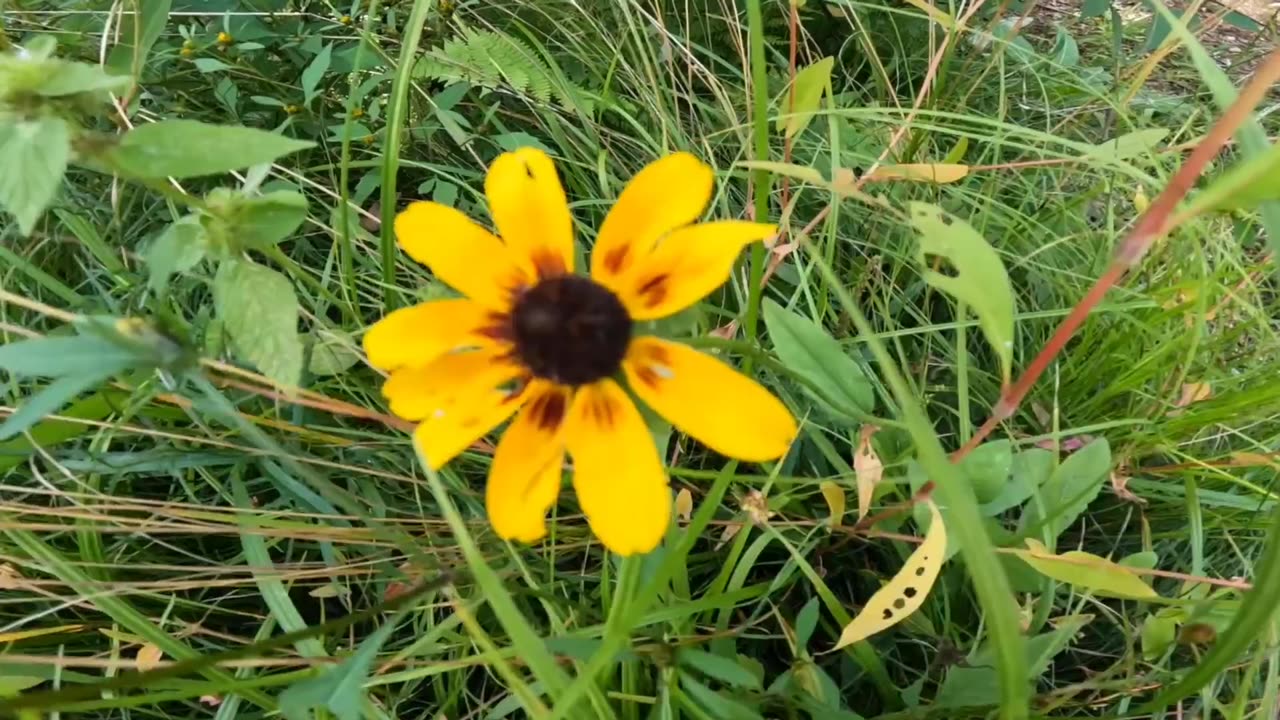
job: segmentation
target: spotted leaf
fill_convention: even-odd
[[[836,649],[855,643],[889,628],[910,616],[921,606],[935,582],[946,554],[946,531],[942,517],[936,505],[930,500],[931,523],[922,543],[909,557],[901,570],[870,598],[862,610],[844,629],[836,645]]]

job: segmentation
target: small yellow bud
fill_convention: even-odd
[[[217,42],[224,45],[228,45],[233,43],[233,37],[229,33],[225,32],[219,32],[217,38]]]
[[[354,118],[360,118],[365,115],[365,111],[361,108],[357,107],[352,110],[351,115]]]
[[[371,134],[363,137],[362,142],[366,145],[372,145],[375,140],[374,136]]]
[[[285,112],[290,115],[296,114],[300,112],[302,108],[300,106],[293,104],[289,104],[284,107]]]
[[[195,49],[195,42],[191,39],[187,38],[183,43],[182,47],[185,49]]]
[[[339,22],[344,25],[351,25],[353,21],[350,15],[343,15],[339,18]]]
[[[188,47],[183,47],[180,52],[181,57],[190,59],[189,58],[193,57],[195,53],[193,49]]]

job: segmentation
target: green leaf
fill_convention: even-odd
[[[693,648],[683,648],[678,652],[677,661],[684,667],[694,669],[707,676],[718,680],[732,686],[759,689],[760,685],[757,677],[736,660]]]
[[[102,338],[89,335],[38,338],[19,341],[0,346],[0,368],[18,376],[41,377],[55,377],[90,373],[105,365],[123,364],[133,360],[134,356],[125,349]]]
[[[285,387],[296,387],[301,378],[303,349],[297,333],[299,306],[293,287],[287,278],[275,270],[244,260],[227,260],[220,265],[212,286],[217,316],[222,320],[225,331],[231,336],[237,355],[258,368],[263,374]]]
[[[314,58],[301,75],[301,82],[304,95],[304,102],[309,104],[316,94],[318,85],[329,68],[331,60],[332,45],[326,45]]]
[[[14,675],[0,677],[0,697],[12,696],[45,682],[44,678],[28,676]]]
[[[0,122],[0,205],[17,219],[19,231],[24,235],[29,235],[37,221],[55,197],[68,164],[70,152],[70,133],[66,122],[59,117],[47,116],[30,120],[13,123]]]
[[[806,129],[818,107],[824,92],[829,87],[834,61],[834,57],[825,57],[798,71],[794,81],[794,90],[787,93],[787,112],[777,119],[777,130],[789,138],[795,137]]]
[[[167,120],[137,127],[124,135],[118,144],[104,153],[103,159],[111,168],[124,175],[141,178],[187,178],[218,174],[276,160],[284,155],[315,146],[312,142],[291,139],[279,134],[246,127],[213,125],[191,120]]]
[[[1205,189],[1196,194],[1182,211],[1183,215],[1197,215],[1211,211],[1250,210],[1263,202],[1280,198],[1280,143],[1275,143],[1267,150],[1238,163],[1209,183]]]
[[[0,425],[0,440],[6,440],[24,431],[47,416],[56,412],[80,393],[102,382],[128,365],[124,362],[111,363],[103,361],[94,371],[79,374],[62,376],[27,399],[10,415]]]
[[[1010,479],[1001,490],[999,494],[981,507],[983,516],[991,517],[1006,511],[1023,503],[1035,493],[1036,489],[1050,478],[1054,469],[1055,455],[1049,451],[1038,448],[1030,448],[1019,453],[1012,458]]]
[[[1067,458],[1041,488],[1039,503],[1033,502],[1028,504],[1021,518],[1020,527],[1023,534],[1037,534],[1041,525],[1048,525],[1050,538],[1056,539],[1065,529],[1074,523],[1098,494],[1107,478],[1111,462],[1110,446],[1104,438],[1098,438]]]
[[[122,23],[124,36],[120,43],[114,46],[108,56],[106,64],[117,73],[140,76],[148,54],[165,27],[171,7],[171,0],[136,0],[131,6],[136,12],[122,15]]]
[[[1025,551],[1015,551],[1016,555],[1038,572],[1055,580],[1089,590],[1100,596],[1134,599],[1146,599],[1158,597],[1154,590],[1132,571],[1116,563],[1096,555],[1081,551],[1072,551],[1060,554],[1054,554],[1038,541],[1028,537],[1025,541],[1029,549]]]
[[[1118,564],[1124,567],[1139,569],[1154,569],[1158,563],[1159,559],[1158,553],[1151,551],[1142,551],[1125,556],[1118,561]]]
[[[205,230],[196,216],[187,216],[170,224],[151,244],[144,255],[149,272],[149,287],[155,292],[167,285],[169,279],[173,274],[186,271],[203,259],[208,249]]]
[[[998,680],[993,666],[995,659],[990,645],[984,645],[967,659],[967,667],[952,667],[934,699],[934,706],[941,708],[972,707],[995,705],[999,702]],[[1091,615],[1073,615],[1059,618],[1053,621],[1056,629],[1028,638],[1026,645],[1026,663],[1025,677],[1032,682],[1047,671],[1054,657],[1066,649],[1082,627],[1093,619]]]
[[[758,712],[742,703],[723,694],[717,692],[687,673],[681,672],[679,676],[680,688],[707,713],[718,720],[764,720]]]
[[[764,299],[762,310],[775,350],[784,365],[814,387],[806,389],[837,412],[853,419],[864,418],[872,412],[875,400],[872,386],[860,366],[847,355],[838,343],[818,324],[783,307],[770,299]]]
[[[305,220],[307,212],[307,200],[300,192],[283,190],[271,192],[260,196],[248,196],[222,187],[210,193],[206,199],[206,229],[214,246],[236,257],[247,249],[265,250],[291,235]]]
[[[820,598],[815,596],[801,609],[796,618],[795,627],[797,654],[802,653],[808,645],[819,619]]]
[[[1084,0],[1081,12],[1081,18],[1087,18],[1098,17],[1103,15],[1109,11],[1112,0]]]
[[[1087,153],[1088,156],[1102,160],[1121,161],[1150,154],[1168,134],[1170,130],[1163,128],[1148,128],[1127,133],[1096,145]]]
[[[1149,662],[1153,662],[1159,659],[1176,640],[1178,621],[1178,616],[1161,613],[1154,613],[1148,615],[1144,620],[1140,630],[1140,636],[1143,659]]]
[[[355,350],[356,344],[348,335],[332,331],[312,332],[313,342],[308,367],[310,373],[317,376],[334,375],[344,372],[359,362],[360,354]]]
[[[198,58],[194,60],[195,67],[202,73],[207,74],[227,70],[232,70],[231,66],[215,58],[206,58]]]
[[[918,258],[925,281],[968,305],[978,318],[980,327],[1000,360],[1003,383],[1010,381],[1013,347],[1015,303],[1008,275],[999,256],[983,237],[966,222],[948,214],[936,205],[918,202],[910,202],[911,221],[920,236]],[[955,272],[954,277],[930,269],[931,255],[945,260]]]
[[[364,686],[379,650],[396,626],[396,622],[388,621],[361,642],[355,653],[336,666],[325,670],[320,674],[292,685],[281,693],[279,706],[283,715],[289,720],[311,720],[311,709],[326,709],[340,720],[361,720],[364,716],[362,709],[365,698]]]
[[[25,436],[13,438],[0,444],[0,471],[10,469],[24,462],[38,448],[48,448],[96,429],[94,425],[73,420],[101,420],[116,412],[119,405],[107,393],[99,392],[74,403],[59,413],[72,420],[47,419],[28,428],[29,439]]]
[[[1078,65],[1080,56],[1077,42],[1071,34],[1059,24],[1052,54],[1053,61],[1066,68],[1072,68]]]
[[[1013,458],[1011,442],[1007,440],[998,440],[980,445],[962,459],[959,464],[961,471],[969,480],[980,503],[988,503],[999,497],[1008,483]]]
[[[128,76],[107,74],[103,69],[96,65],[58,60],[51,63],[46,77],[36,90],[39,95],[46,97],[62,97],[85,93],[122,92],[127,89],[131,81]]]

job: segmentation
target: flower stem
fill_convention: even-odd
[[[754,159],[762,161],[769,158],[768,120],[767,116],[768,100],[763,22],[761,0],[748,0],[747,5],[752,94],[753,98],[752,127],[754,146]],[[757,242],[751,249],[747,312],[744,327],[748,343],[756,339],[762,292],[761,286],[767,260],[766,248]],[[765,222],[769,214],[769,200],[771,176],[767,170],[755,169],[752,173],[751,187],[753,198],[754,219],[758,222]],[[750,372],[753,362],[749,355],[744,360],[744,370]]]

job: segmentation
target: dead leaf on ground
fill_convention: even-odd
[[[868,514],[876,486],[881,481],[883,473],[883,465],[872,445],[872,438],[879,429],[876,425],[865,425],[860,429],[858,446],[853,459],[857,487],[858,501],[858,517],[860,521]]]
[[[1207,383],[1195,382],[1193,383],[1184,383],[1181,389],[1181,393],[1174,405],[1175,409],[1168,412],[1166,416],[1173,417],[1182,414],[1184,408],[1194,403],[1202,401],[1211,397],[1212,393],[1212,387]]]
[[[1127,488],[1127,484],[1130,478],[1128,475],[1113,471],[1110,473],[1110,481],[1112,489],[1116,496],[1122,500],[1140,505],[1146,505],[1147,501],[1135,494]]]

